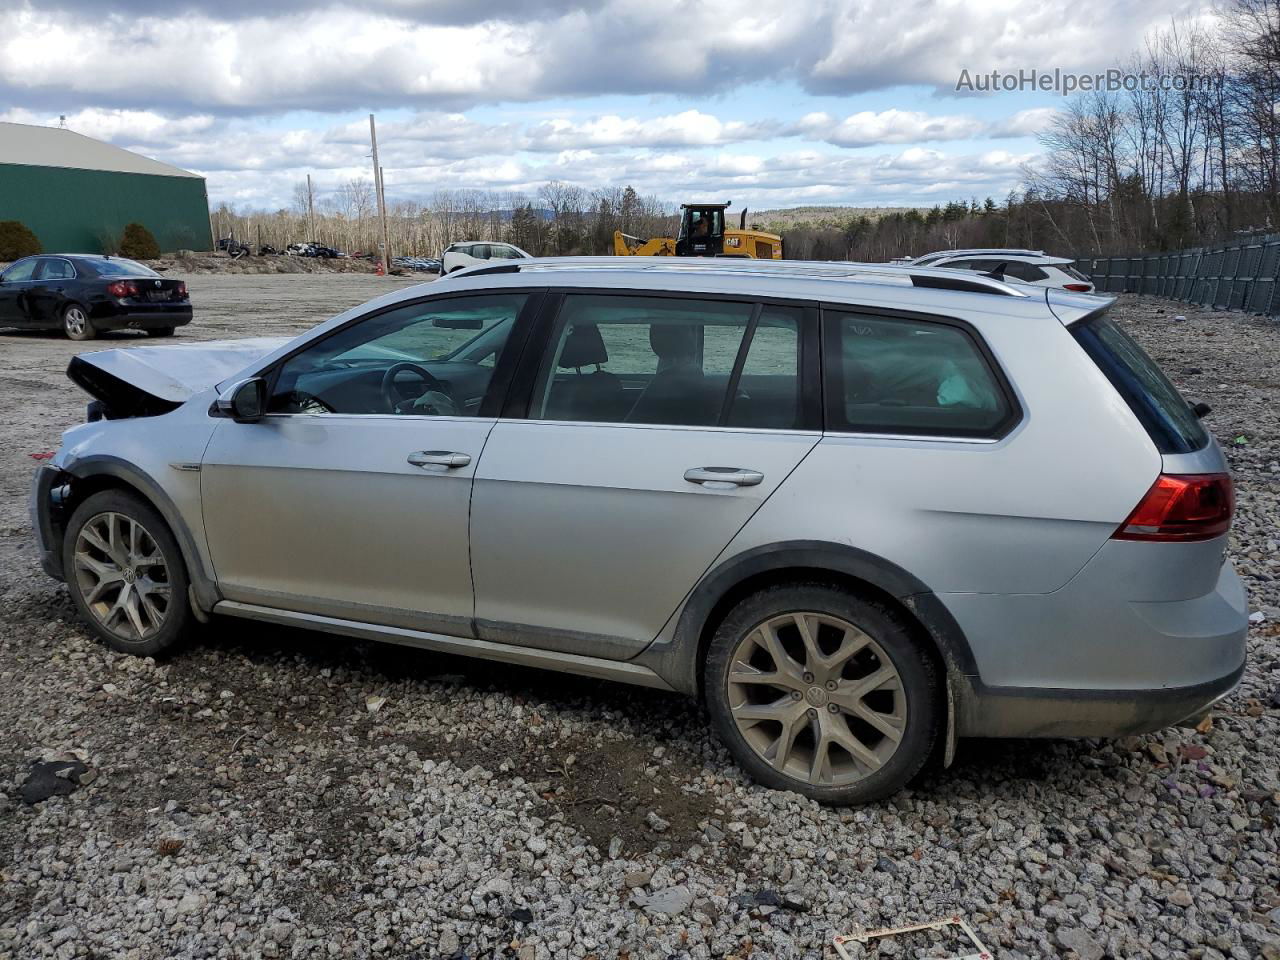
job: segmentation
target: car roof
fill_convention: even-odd
[[[829,261],[786,261],[739,258],[604,257],[533,258],[499,265],[479,265],[452,273],[439,281],[459,289],[490,289],[539,285],[604,289],[615,287],[641,291],[702,293],[854,303],[952,316],[1006,314],[1027,317],[1055,317],[1065,325],[1108,305],[1115,299],[1084,295],[945,268]]]
[[[1051,322],[1066,325],[1107,309],[1115,299],[1005,281],[949,269],[836,262],[751,260],[742,258],[565,257],[524,259],[497,266],[483,265],[467,268],[433,281],[403,287],[353,307],[279,347],[254,365],[264,370],[281,357],[360,316],[437,294],[575,287],[593,292],[664,293],[845,303],[874,310],[903,311],[982,322]],[[917,285],[912,276],[925,276],[925,285]],[[942,286],[928,286],[929,280],[942,281]]]

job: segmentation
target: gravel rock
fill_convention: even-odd
[[[962,914],[1001,960],[1065,956],[1280,960],[1280,837],[1280,640],[1280,324],[1146,298],[1124,298],[1113,312],[1194,401],[1205,401],[1237,480],[1238,510],[1229,550],[1261,621],[1251,624],[1243,684],[1214,709],[1212,724],[1114,741],[961,742],[951,770],[931,770],[899,797],[855,809],[831,809],[751,783],[717,742],[696,702],[658,692],[238,621],[216,621],[186,649],[164,661],[119,656],[87,638],[64,591],[40,571],[24,507],[34,452],[56,448],[59,430],[83,418],[84,397],[62,376],[69,356],[87,346],[53,338],[0,335],[0,850],[4,851],[0,957],[220,958],[518,957],[522,960],[605,958],[817,960],[836,933]],[[285,334],[399,282],[365,275],[193,276],[197,322],[177,339]],[[98,775],[91,783],[54,776],[67,792],[27,806],[21,792],[33,764],[74,761]]]
[[[1059,929],[1056,934],[1058,942],[1062,947],[1074,951],[1079,960],[1101,960],[1104,956],[1106,950],[1087,932],[1077,927],[1065,927]]]

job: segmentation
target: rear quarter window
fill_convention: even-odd
[[[827,427],[830,431],[985,438],[1002,436],[1019,417],[1012,396],[973,335],[966,328],[952,322],[827,310],[823,315]]]
[[[1161,454],[1191,453],[1202,448],[1209,442],[1209,434],[1189,405],[1159,367],[1129,335],[1104,314],[1075,325],[1070,329],[1076,340],[1097,365],[1142,424]]]

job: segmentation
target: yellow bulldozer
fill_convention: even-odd
[[[778,235],[746,227],[747,210],[743,208],[737,229],[726,228],[726,210],[732,203],[682,204],[679,234],[676,238],[662,237],[643,239],[616,230],[614,236],[614,255],[701,257],[734,257],[768,259],[783,259],[782,238]]]

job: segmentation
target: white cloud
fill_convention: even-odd
[[[0,36],[0,96],[117,106],[159,106],[192,112],[279,111],[298,108],[343,110],[395,104],[453,106],[615,93],[713,93],[752,83],[790,81],[816,92],[845,93],[924,83],[951,92],[962,67],[973,72],[1027,68],[1091,70],[1110,65],[1138,45],[1144,32],[1183,12],[1200,12],[1205,0],[1174,0],[1156,7],[1141,0],[1093,0],[1029,6],[1019,0],[940,0],[794,2],[790,0],[707,0],[674,8],[646,0],[610,0],[591,6],[554,0],[528,5],[522,17],[510,3],[462,17],[460,0],[426,5],[384,0],[370,8],[288,3],[281,7],[192,3],[180,11],[150,0],[113,0],[108,13],[97,5],[90,16],[49,15],[61,0],[18,0]]]
[[[863,111],[838,120],[823,112],[807,114],[796,125],[795,132],[839,146],[856,147],[878,144],[893,144],[970,139],[986,135],[989,129],[987,124],[972,116],[956,115],[932,115],[921,112],[890,109],[881,112]]]

